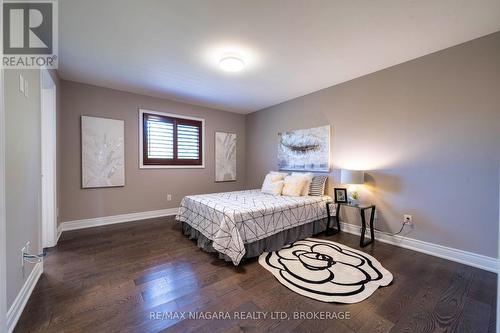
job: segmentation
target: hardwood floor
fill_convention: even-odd
[[[378,242],[362,250],[378,259],[395,277],[391,286],[377,290],[370,298],[358,304],[346,305],[319,302],[296,294],[283,286],[254,259],[236,268],[197,248],[194,243],[181,235],[180,226],[169,217],[63,233],[58,246],[50,251],[44,265],[44,273],[37,285],[14,332],[238,332],[242,331],[317,332],[495,332],[496,274]],[[268,312],[268,318],[215,320],[187,319],[180,318],[182,311],[221,312]],[[279,319],[269,318],[270,312],[285,313],[291,317],[295,311],[349,313],[350,319],[337,320]],[[327,238],[358,249],[359,238],[349,234],[341,233]],[[172,318],[163,320],[151,318],[156,312],[171,313]]]

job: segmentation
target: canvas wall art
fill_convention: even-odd
[[[278,162],[278,166],[280,170],[295,171],[329,172],[330,146],[330,125],[319,127],[306,129],[302,129],[279,133]]]
[[[82,116],[81,121],[82,165],[82,188],[116,187],[125,185],[124,144],[124,121],[97,117]]]
[[[236,151],[237,137],[235,133],[215,132],[215,182],[236,181]]]

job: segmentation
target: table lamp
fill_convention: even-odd
[[[358,189],[356,185],[360,185],[364,184],[364,171],[358,170],[353,170],[341,169],[341,184],[349,185],[348,190],[348,195],[351,201],[351,203],[355,204],[359,203],[359,194]]]

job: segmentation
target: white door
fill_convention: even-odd
[[[56,86],[50,74],[47,70],[42,70],[41,73],[41,162],[42,177],[41,181],[42,201],[42,243],[44,248],[55,246],[57,241],[57,196],[56,163]]]

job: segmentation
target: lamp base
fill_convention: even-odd
[[[353,206],[357,206],[361,203],[360,202],[359,200],[351,199],[350,197],[349,202],[349,204]]]

